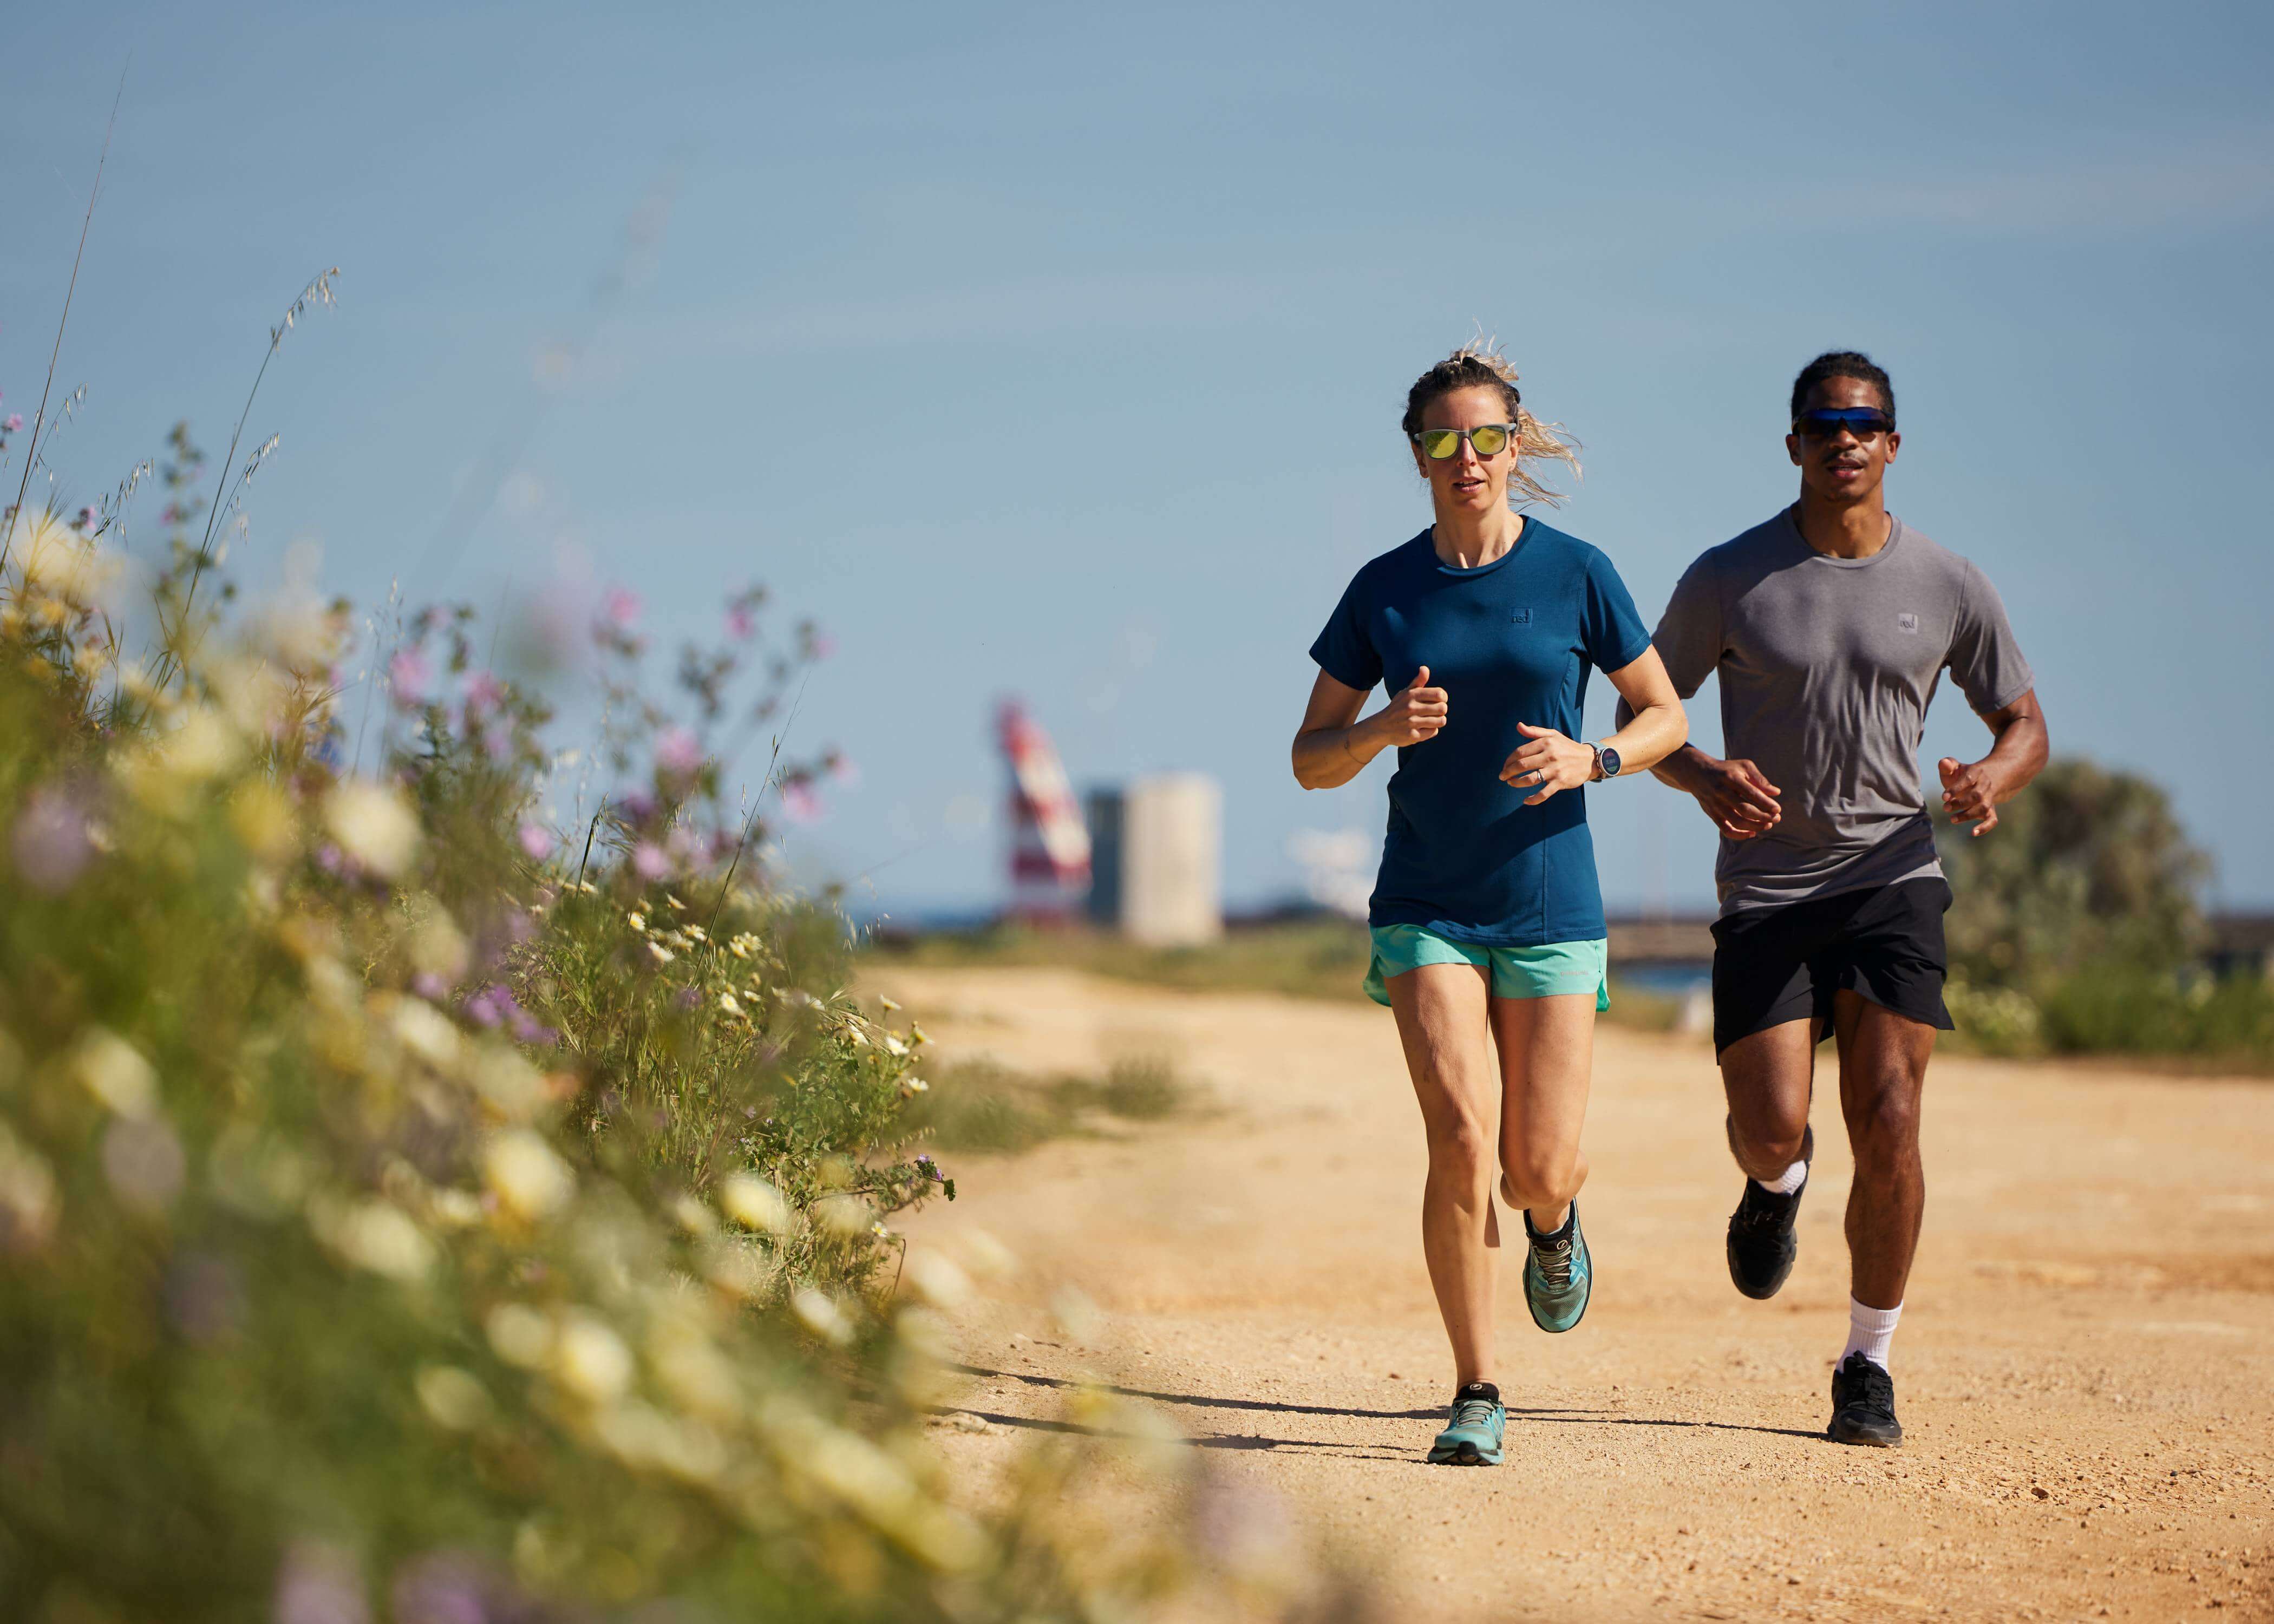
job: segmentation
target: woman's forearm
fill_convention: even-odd
[[[1603,743],[1618,749],[1622,772],[1650,770],[1683,748],[1687,739],[1687,714],[1678,701],[1650,703],[1625,717],[1630,706],[1621,705],[1623,726]]]
[[[1353,779],[1384,746],[1374,739],[1372,717],[1344,726],[1314,728],[1298,734],[1293,743],[1292,758],[1294,774],[1299,785],[1306,789],[1336,788]]]

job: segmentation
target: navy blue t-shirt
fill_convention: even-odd
[[[1371,925],[1417,924],[1449,939],[1487,946],[1529,946],[1603,937],[1606,929],[1583,792],[1565,789],[1536,808],[1522,804],[1532,790],[1502,784],[1498,776],[1510,755],[1525,742],[1520,722],[1579,737],[1585,689],[1592,669],[1618,670],[1641,656],[1651,642],[1627,589],[1603,553],[1530,517],[1517,543],[1503,557],[1471,570],[1448,566],[1436,558],[1430,530],[1359,569],[1310,652],[1328,675],[1357,690],[1402,691],[1423,665],[1448,695],[1448,724],[1433,739],[1398,749],[1383,856],[1368,914]]]

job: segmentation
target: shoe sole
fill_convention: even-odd
[[[1432,1464],[1459,1466],[1482,1466],[1499,1465],[1503,1456],[1498,1450],[1487,1455],[1471,1443],[1464,1442],[1449,1454],[1442,1453],[1433,1448],[1427,1461]]]
[[[1725,1253],[1733,1284],[1741,1295],[1756,1301],[1765,1301],[1773,1297],[1788,1281],[1796,1262],[1796,1237],[1793,1256],[1788,1258],[1771,1281],[1758,1288],[1747,1282],[1742,1274],[1734,1236],[1725,1238]],[[1813,1132],[1811,1126],[1804,1130],[1801,1160],[1813,1165]],[[1734,1158],[1737,1154],[1733,1117],[1725,1116],[1725,1133]]]
[[[1788,1259],[1773,1277],[1764,1286],[1757,1287],[1748,1282],[1742,1274],[1736,1240],[1732,1237],[1726,1241],[1725,1249],[1732,1283],[1741,1295],[1756,1301],[1765,1301],[1773,1297],[1788,1279],[1796,1262],[1796,1248],[1794,1257]]]
[[[1883,1429],[1856,1425],[1844,1426],[1836,1417],[1827,1428],[1826,1437],[1832,1441],[1847,1446],[1888,1448],[1899,1447],[1902,1441],[1902,1431],[1898,1424],[1890,1433]]]

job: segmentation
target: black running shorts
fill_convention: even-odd
[[[1942,994],[1947,965],[1943,920],[1953,894],[1943,878],[1924,877],[1883,887],[1843,892],[1785,906],[1743,909],[1718,920],[1712,928],[1716,944],[1712,974],[1715,1050],[1770,1026],[1814,1016],[1818,1040],[1831,1031],[1834,994],[1847,989],[1900,1015],[1943,1030],[1954,1029]]]

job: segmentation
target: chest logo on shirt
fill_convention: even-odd
[[[1511,614],[1512,623],[1519,625],[1528,625],[1532,623],[1532,612],[1530,607],[1513,609]]]
[[[1905,612],[1898,614],[1896,618],[1896,624],[1899,630],[1908,634],[1916,634],[1920,628],[1920,620],[1917,613]]]

